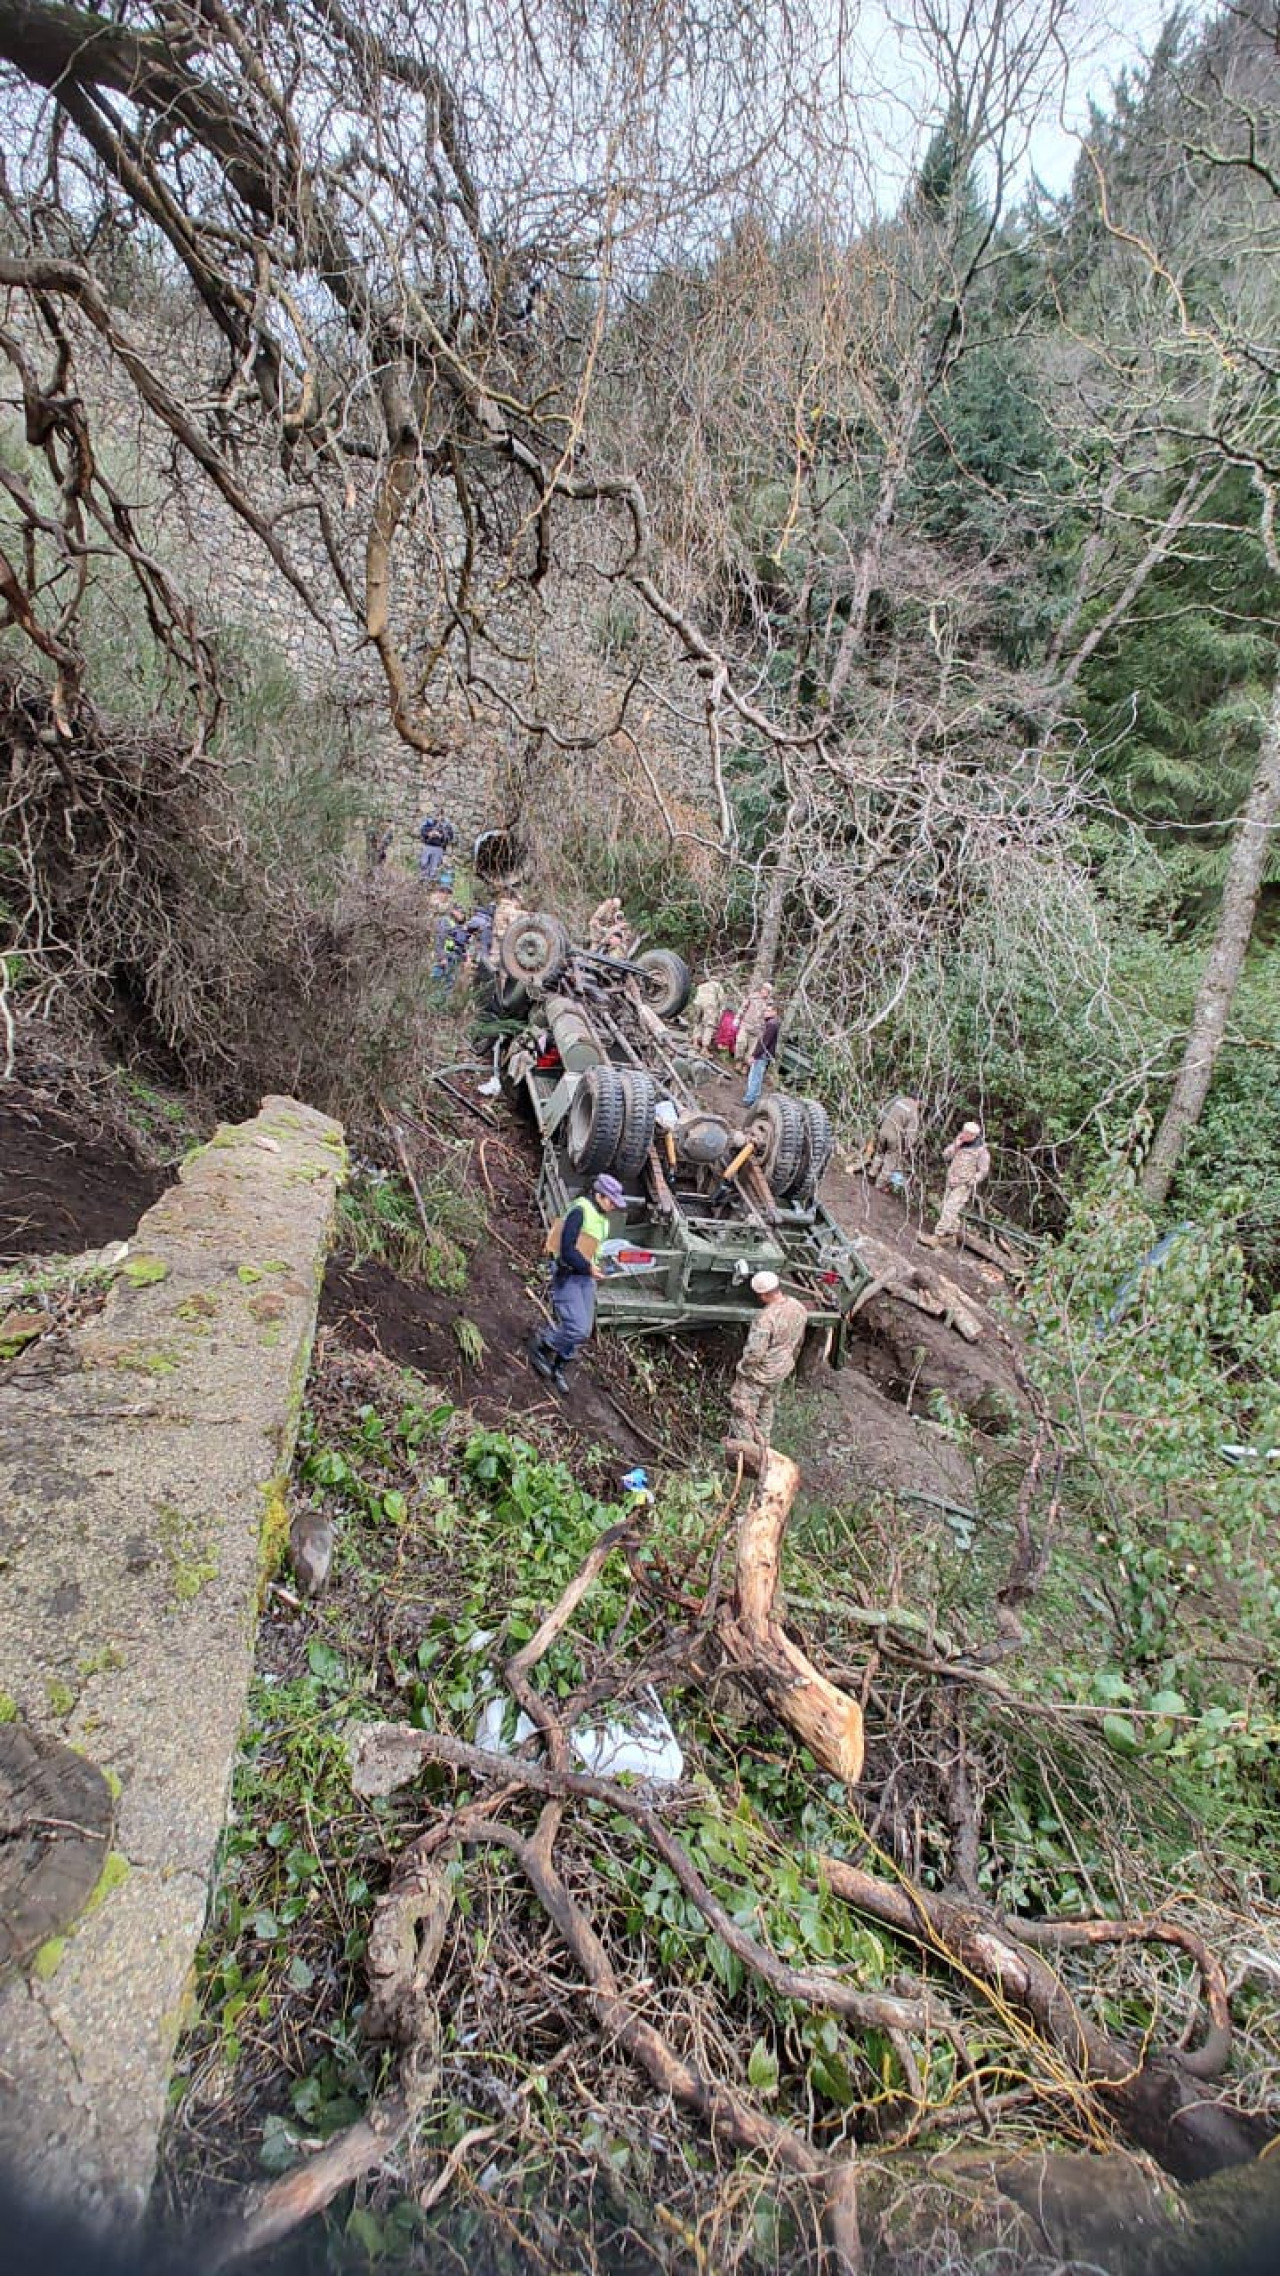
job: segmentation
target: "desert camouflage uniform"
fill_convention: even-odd
[[[708,1053],[713,1047],[716,1033],[727,999],[727,992],[720,980],[706,979],[696,989],[691,1000],[693,1048],[700,1053]]]
[[[894,1173],[904,1174],[920,1135],[920,1102],[902,1094],[892,1101],[880,1119],[876,1134],[875,1147],[868,1173],[874,1185],[882,1191],[888,1187]]]
[[[805,1306],[796,1298],[784,1296],[764,1305],[749,1331],[730,1395],[733,1435],[767,1450],[773,1427],[777,1389],[794,1369],[809,1319]]]
[[[742,1009],[734,1050],[736,1061],[749,1063],[771,1010],[771,995],[761,988],[753,988],[749,993]]]
[[[934,1239],[954,1239],[959,1232],[964,1215],[979,1186],[990,1175],[990,1154],[985,1143],[979,1138],[971,1141],[957,1139],[944,1151],[944,1160],[948,1165],[944,1200],[934,1234]]]

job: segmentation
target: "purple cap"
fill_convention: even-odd
[[[623,1186],[615,1177],[608,1173],[602,1173],[593,1180],[592,1192],[600,1195],[615,1206],[623,1204],[625,1197]]]

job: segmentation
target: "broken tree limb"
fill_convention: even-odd
[[[842,1860],[827,1857],[821,1863],[832,1892],[863,1913],[939,1955],[949,1966],[996,1998],[1002,2010],[1021,2009],[1065,2060],[1096,2106],[1180,2181],[1192,2181],[1255,2158],[1277,2134],[1274,2120],[1235,2109],[1209,2094],[1180,2056],[1149,2051],[1145,2045],[1112,2038],[1085,2017],[1066,1986],[1025,1938],[977,1907],[924,1889],[904,1879],[893,1885]]]
[[[504,1679],[516,1702],[547,1739],[553,1763],[563,1769],[568,1765],[567,1742],[562,1721],[528,1681],[529,1674],[560,1634],[602,1570],[613,1550],[633,1538],[634,1523],[625,1521],[609,1529],[597,1539],[576,1575],[570,1580],[552,1611],[545,1617],[531,1638],[504,1664]]]
[[[407,1725],[361,1725],[351,1735],[354,1791],[365,1796],[381,1796],[410,1781],[427,1762],[438,1762],[509,1788],[520,1785],[539,1795],[607,1801],[611,1809],[635,1824],[669,1867],[680,1886],[727,1948],[783,1997],[839,2015],[859,2029],[927,2035],[936,2032],[951,2039],[956,2026],[934,2000],[860,1989],[824,1969],[798,1968],[785,1961],[730,1915],[704,1880],[688,1852],[658,1816],[650,1801],[632,1786],[483,1750],[440,1733],[428,1733]]]
[[[244,2204],[199,2257],[199,2267],[209,2272],[221,2270],[272,2246],[324,2210],[340,2192],[384,2162],[412,2127],[420,2105],[416,2097],[399,2088],[372,2105],[365,2117],[329,2140],[309,2161],[262,2189],[248,2192]]]
[[[716,1622],[720,1641],[736,1673],[751,1685],[774,1714],[801,1740],[824,1769],[852,1787],[861,1775],[864,1758],[863,1716],[860,1704],[817,1671],[774,1614],[782,1543],[800,1478],[796,1463],[770,1449],[764,1456],[760,1482],[739,1523],[734,1597]]]
[[[857,2276],[862,2267],[852,2159],[828,2157],[786,2124],[754,2108],[733,2089],[682,2060],[622,1992],[606,1951],[587,1917],[567,1889],[543,1845],[502,1822],[468,1827],[468,1838],[505,1847],[517,1860],[538,1900],[586,1979],[589,2002],[600,2029],[642,2068],[659,2091],[697,2111],[715,2135],[740,2149],[763,2155],[778,2166],[813,2183],[823,2207],[834,2269],[841,2276]]]

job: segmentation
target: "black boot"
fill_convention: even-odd
[[[531,1366],[543,1380],[554,1383],[561,1366],[558,1356],[547,1347],[541,1336],[534,1336],[528,1346],[528,1356]]]
[[[563,1360],[557,1357],[550,1379],[557,1392],[564,1396],[568,1396],[570,1389],[570,1384]]]

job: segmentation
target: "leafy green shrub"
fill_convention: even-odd
[[[1093,1180],[1077,1204],[1063,1239],[1046,1251],[1026,1296],[1035,1328],[1032,1366],[1068,1433],[1064,1491],[1073,1529],[1060,1555],[1073,1561],[1088,1612],[1087,1649],[1068,1647],[1064,1678],[1070,1691],[1106,1711],[1106,1736],[1117,1751],[1159,1759],[1226,1805],[1247,1793],[1250,1810],[1270,1809],[1273,1798],[1265,1766],[1278,1734],[1275,1662],[1280,1641],[1280,1588],[1272,1552],[1280,1495],[1280,1310],[1260,1310],[1230,1219],[1208,1213],[1157,1238],[1158,1227],[1137,1201],[1133,1171],[1114,1163]]]

